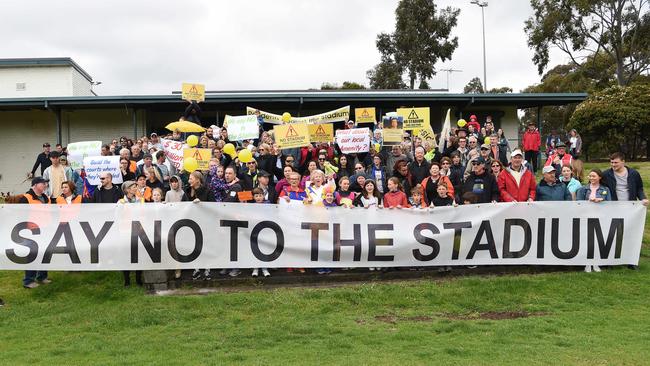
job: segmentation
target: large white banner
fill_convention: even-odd
[[[120,162],[120,156],[92,156],[83,158],[83,164],[86,174],[86,178],[91,185],[100,185],[100,173],[110,173],[112,176],[112,183],[118,184],[123,182],[123,178],[120,169],[119,160]]]
[[[501,203],[427,209],[355,209],[256,204],[182,203],[49,205],[0,205],[0,269],[79,270],[105,270],[282,267],[374,267],[464,265],[618,265],[638,263],[647,208],[638,203],[626,202],[593,203],[582,202]]]
[[[348,120],[350,116],[350,106],[346,106],[330,111],[312,116],[298,117],[292,116],[289,123],[300,123],[313,124],[328,123]],[[259,111],[262,118],[265,123],[278,124],[283,124],[282,115],[278,114],[275,114],[250,107],[246,107],[246,115],[255,115],[255,113]]]
[[[224,124],[226,125],[229,140],[234,141],[240,141],[250,139],[255,139],[259,138],[259,127],[256,115],[234,116],[226,115]]]

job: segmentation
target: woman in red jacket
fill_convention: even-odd
[[[388,192],[384,194],[383,200],[383,204],[385,208],[409,208],[410,206],[406,194],[401,190],[401,186],[398,178],[392,177],[388,179],[387,186]]]

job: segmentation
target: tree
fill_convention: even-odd
[[[407,87],[403,79],[399,67],[391,60],[387,60],[379,63],[371,70],[367,71],[366,75],[369,80],[371,90],[372,89],[406,89]]]
[[[627,87],[614,86],[592,94],[583,102],[578,105],[570,120],[568,128],[575,128],[581,135],[584,144],[591,152],[598,151],[612,151],[621,150],[631,159],[639,158],[645,153],[645,157],[650,157],[650,118],[650,84],[636,83]]]
[[[428,87],[425,81],[436,74],[435,65],[438,60],[444,61],[449,59],[458,45],[457,37],[450,38],[451,32],[456,25],[460,10],[448,7],[438,12],[433,0],[400,0],[396,10],[396,29],[392,34],[380,33],[377,37],[376,45],[381,55],[381,63],[367,73],[372,87],[383,84],[377,80],[377,76],[385,72],[392,78],[391,86],[397,85],[395,75],[399,75],[400,81],[403,74],[407,75],[410,89],[414,89],[416,79],[420,79],[420,88]],[[374,77],[374,81],[370,77]]]
[[[535,14],[525,21],[525,30],[529,47],[534,49],[533,61],[537,66],[541,76],[549,61],[549,49],[554,46],[567,54],[575,66],[586,67],[584,60],[591,56],[592,63],[598,61],[598,57],[593,56],[602,54],[614,67],[617,84],[622,86],[629,85],[634,78],[650,69],[650,17],[646,0],[530,0]]]
[[[348,81],[344,81],[342,85],[340,87],[338,84],[334,83],[325,82],[321,85],[320,89],[323,90],[329,90],[350,89],[366,89],[366,87],[362,84],[361,84],[354,82]]]
[[[481,79],[478,77],[474,77],[474,78],[470,80],[463,90],[464,93],[484,93],[485,91],[482,84]]]
[[[493,88],[488,90],[487,93],[498,94],[512,93],[513,91],[513,89],[509,87],[506,86],[506,87]]]

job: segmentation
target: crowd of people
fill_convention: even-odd
[[[384,208],[389,209],[430,209],[442,206],[468,205],[481,203],[583,200],[598,202],[617,200],[640,200],[644,205],[648,204],[639,173],[626,165],[624,154],[616,152],[610,155],[611,168],[604,171],[593,169],[584,176],[582,160],[578,160],[582,142],[574,129],[565,140],[554,132],[547,139],[541,180],[537,181],[535,174],[542,144],[539,132],[533,123],[529,123],[522,139],[522,146],[511,149],[501,129],[496,129],[490,116],[482,124],[472,115],[470,121],[453,128],[440,145],[434,140],[425,140],[406,132],[401,143],[391,145],[383,143],[381,124],[377,125],[371,133],[372,148],[367,152],[343,155],[335,143],[317,143],[298,148],[280,149],[271,131],[265,131],[263,121],[259,118],[260,132],[255,140],[230,141],[227,128],[211,126],[198,136],[198,147],[210,149],[213,155],[207,170],[190,172],[176,169],[168,162],[159,136],[155,133],[133,140],[124,136],[113,140],[102,147],[102,155],[119,155],[123,184],[115,185],[111,174],[101,173],[99,186],[88,185],[83,169],[73,170],[68,163],[64,146],[59,145],[51,152],[49,143],[44,145],[29,175],[33,177],[40,165],[41,175],[33,178],[31,189],[19,198],[20,203],[41,204],[117,203],[136,204],[188,201],[201,202],[239,202],[252,204],[291,203],[350,209]],[[27,271],[23,283],[27,289],[49,282],[47,272]],[[211,269],[198,270],[192,272],[193,279],[211,279]],[[184,142],[186,137],[179,131],[174,131],[163,138]],[[237,158],[243,149],[250,151],[253,158],[244,163]],[[252,276],[271,276],[267,268],[252,269]],[[239,276],[241,269],[221,270],[222,275]],[[130,273],[124,271],[124,284],[130,286]],[[354,121],[345,121],[344,128],[356,128]],[[599,266],[586,266],[585,271],[600,271]],[[318,274],[330,273],[331,269],[317,269]],[[141,285],[141,273],[136,272],[136,282]],[[306,270],[289,268],[289,272]],[[197,117],[194,111],[188,117]]]

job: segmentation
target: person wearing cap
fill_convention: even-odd
[[[525,156],[525,160],[527,161],[532,165],[533,173],[535,173],[538,167],[538,163],[539,149],[541,145],[541,136],[534,123],[532,121],[528,123],[528,127],[526,131],[523,135],[523,149]]]
[[[477,203],[485,203],[496,202],[499,198],[499,192],[497,182],[493,175],[489,174],[486,168],[488,161],[483,156],[479,156],[470,163],[472,170],[462,186],[461,196],[469,191],[478,197]]]
[[[270,186],[271,173],[263,170],[259,170],[257,176],[257,184],[256,188],[261,188],[265,201],[272,203],[276,203],[278,199],[278,195],[275,189]]]
[[[490,145],[485,143],[480,146],[479,151],[479,155],[471,159],[466,166],[464,175],[464,179],[467,179],[473,170],[472,162],[479,158],[483,158],[487,166],[491,166],[492,160],[490,153]]]
[[[31,171],[28,175],[28,178],[33,178],[36,171],[40,165],[40,175],[42,176],[44,172],[51,164],[51,162],[49,158],[49,154],[51,150],[51,145],[47,142],[42,145],[43,151],[38,155],[35,163]]]
[[[536,189],[536,201],[571,201],[572,197],[566,185],[558,180],[555,167],[552,165],[548,165],[543,168],[543,177]]]
[[[51,151],[50,154],[51,165],[45,170],[43,174],[43,178],[52,183],[47,187],[45,192],[48,196],[52,197],[56,197],[60,196],[61,192],[61,185],[63,182],[72,180],[72,171],[67,169],[60,163],[60,159],[61,155],[58,151]]]
[[[566,153],[566,146],[563,142],[559,142],[555,147],[554,153],[549,156],[544,166],[548,166],[552,165],[555,169],[557,178],[560,173],[562,165],[567,165],[571,166],[573,162],[573,158],[570,154]]]
[[[34,177],[31,182],[31,188],[19,199],[18,203],[23,204],[51,204],[51,198],[45,193],[48,185],[48,181],[42,177]],[[23,280],[23,288],[32,289],[39,286],[39,283],[44,284],[52,283],[48,278],[48,271],[40,271],[26,270],[24,279]]]
[[[502,202],[531,202],[535,200],[536,194],[536,184],[535,177],[531,171],[524,165],[523,153],[519,149],[515,149],[511,154],[511,164],[503,170],[499,175],[497,182],[500,194],[500,198]]]
[[[112,174],[105,172],[101,172],[99,176],[100,181],[100,185],[95,190],[92,197],[90,201],[92,203],[117,203],[123,195],[122,190],[117,186],[112,183]]]

